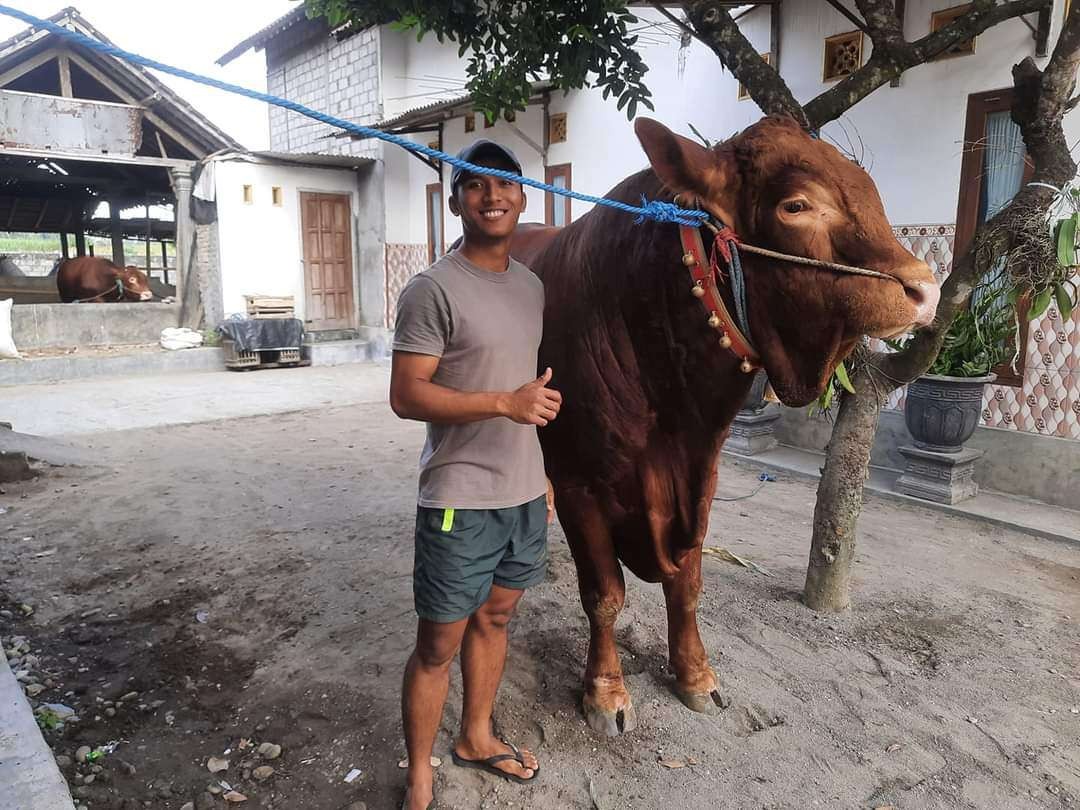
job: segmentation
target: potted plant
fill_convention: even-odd
[[[958,453],[974,432],[981,412],[985,385],[997,379],[993,371],[1006,357],[1010,336],[1015,335],[1016,313],[1015,304],[999,296],[990,284],[973,293],[972,305],[957,316],[947,331],[941,351],[928,372],[909,385],[904,409],[905,423],[917,447],[935,452]]]

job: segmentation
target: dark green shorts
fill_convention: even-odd
[[[542,582],[546,576],[547,550],[546,498],[542,496],[518,507],[488,510],[417,508],[413,583],[416,612],[422,619],[442,623],[454,622],[470,616],[488,599],[493,583],[508,589],[522,590]]]

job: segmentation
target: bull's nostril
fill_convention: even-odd
[[[916,324],[921,326],[928,325],[933,321],[940,298],[940,289],[936,283],[923,281],[905,284],[905,291],[908,297],[912,299],[916,309]]]

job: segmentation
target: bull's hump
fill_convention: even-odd
[[[536,223],[526,223],[517,225],[512,240],[511,252],[513,257],[535,271],[538,258],[552,242],[562,229],[557,227]]]

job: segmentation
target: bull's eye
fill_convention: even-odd
[[[809,210],[809,207],[808,203],[802,200],[789,200],[783,204],[783,209],[790,214],[797,214]]]

